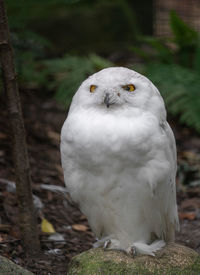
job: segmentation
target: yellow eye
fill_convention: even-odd
[[[93,93],[94,93],[95,89],[96,91],[97,86],[95,85],[91,85],[90,88],[90,92]]]
[[[130,84],[123,86],[123,89],[129,92],[131,92],[135,90],[135,86],[133,84]]]

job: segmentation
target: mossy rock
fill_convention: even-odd
[[[155,257],[146,255],[140,255],[133,258],[129,257],[124,253],[119,251],[109,250],[111,251],[100,249],[92,249],[88,251],[82,253],[78,255],[73,258],[68,269],[68,275],[134,275],[145,275],[149,274],[158,275],[162,275],[166,274],[175,275],[200,275],[200,256],[193,250],[187,247],[177,244],[173,243],[169,243],[161,250],[155,253]]]
[[[18,265],[17,265],[8,259],[4,257],[0,256],[0,275],[32,275],[34,274],[29,271],[23,268]]]

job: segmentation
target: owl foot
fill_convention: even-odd
[[[133,245],[129,247],[128,248],[126,251],[127,254],[133,258],[138,255],[137,250],[137,248]]]
[[[144,254],[154,256],[156,255],[153,253],[159,250],[165,246],[165,242],[162,240],[156,240],[151,244],[149,245],[144,243],[136,242],[134,243],[126,250],[127,254],[133,257],[140,254]]]
[[[106,237],[104,238],[103,238],[99,240],[95,243],[93,245],[94,248],[103,247],[104,250],[113,250],[111,249],[121,250],[121,248],[119,240]]]
[[[107,236],[107,239],[105,236],[104,238],[98,239],[93,245],[94,248],[99,248],[100,247],[107,248],[108,244],[109,245],[110,240]]]
[[[105,241],[103,247],[105,249],[109,248],[109,247],[111,244],[111,240],[109,239]]]

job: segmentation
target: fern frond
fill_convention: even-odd
[[[178,115],[181,122],[195,129],[200,132],[200,82],[199,75],[195,71],[181,67],[181,66],[173,64],[150,64],[146,69],[146,76],[150,78],[154,84],[158,87],[166,103],[168,111],[174,115]]]

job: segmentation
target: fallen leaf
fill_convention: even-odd
[[[197,215],[193,212],[179,212],[179,219],[183,219],[194,220],[196,216]]]
[[[80,224],[74,224],[73,226],[72,224],[72,229],[76,230],[77,231],[84,231],[84,232],[88,230],[88,227],[84,225]]]
[[[49,138],[56,141],[56,142],[60,142],[60,134],[56,132],[52,131],[48,131],[47,134]]]
[[[47,219],[43,218],[41,224],[41,228],[42,232],[51,234],[56,232],[53,226]]]

